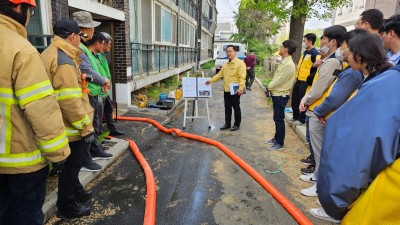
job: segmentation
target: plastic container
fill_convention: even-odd
[[[162,106],[164,106],[170,109],[173,108],[175,101],[175,99],[169,98],[166,99],[162,101],[160,102],[162,102]]]
[[[159,96],[159,100],[161,101],[167,99],[167,94],[163,93],[162,92]]]
[[[175,98],[176,100],[180,100],[181,99],[183,94],[181,89],[177,89],[176,91],[175,89]]]
[[[138,98],[138,107],[142,108],[146,108],[147,106],[147,96],[143,95],[139,95]]]

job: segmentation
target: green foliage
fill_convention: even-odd
[[[160,94],[160,93],[159,89],[153,86],[154,87],[151,87],[148,91],[147,97],[150,99],[158,99]]]
[[[202,69],[211,69],[215,67],[215,60],[212,60],[206,63],[201,66]]]
[[[249,44],[248,48],[248,52],[250,49],[254,49],[257,61],[257,64],[262,65],[265,58],[267,58],[274,54],[278,49],[279,48],[277,45],[273,45],[265,43],[262,43],[255,40],[252,40]]]
[[[238,14],[236,16],[236,25],[239,30],[239,32],[231,37],[234,41],[244,43],[249,43],[255,41],[262,43],[266,43],[271,36],[275,35],[278,31],[280,27],[279,21],[275,20],[276,16],[267,10],[269,5],[267,2],[263,1],[243,0],[240,5]]]
[[[176,89],[180,83],[176,79],[176,75],[172,76],[163,80],[161,80],[159,84],[154,84],[148,88],[147,89],[147,94],[146,94],[149,100],[157,100],[158,102],[159,96],[162,93],[168,94],[168,92]]]
[[[262,37],[267,38],[277,33],[278,29],[292,18],[297,19],[304,15],[308,18],[312,18],[313,17],[321,19],[332,18],[332,10],[338,7],[347,6],[351,4],[352,0],[242,0],[239,7],[239,12],[236,17],[236,24],[239,30],[239,34],[233,36],[234,39],[241,42],[247,42],[252,39],[255,39],[261,41]]]

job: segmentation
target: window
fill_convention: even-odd
[[[28,34],[43,34],[42,23],[41,18],[40,3],[41,5],[40,1],[36,1],[37,5],[37,8],[35,8],[35,15],[30,18],[30,21],[27,27],[27,30]]]
[[[182,45],[186,45],[191,47],[195,47],[194,46],[195,30],[194,26],[185,20],[184,19],[180,19],[180,39],[179,43]]]
[[[161,9],[161,42],[170,42],[172,41],[171,28],[171,13],[163,9]]]
[[[155,41],[157,42],[170,43],[176,43],[176,31],[177,15],[162,7],[158,4],[155,4]]]

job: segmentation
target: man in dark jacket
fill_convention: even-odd
[[[254,49],[250,49],[249,54],[245,57],[244,61],[246,65],[246,89],[250,91],[251,91],[251,87],[254,81],[255,77],[254,66],[255,68],[256,62],[256,58],[254,54]]]

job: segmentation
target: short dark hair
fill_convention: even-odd
[[[334,25],[330,27],[329,27],[324,30],[323,35],[329,39],[329,41],[333,39],[335,39],[337,43],[337,47],[339,47],[341,45],[343,38],[343,36],[347,31],[345,27],[340,25]]]
[[[292,55],[296,50],[298,46],[296,42],[292,40],[285,40],[282,44],[284,48],[287,48],[288,50],[289,55]]]
[[[384,16],[382,12],[378,9],[372,8],[374,9],[369,9],[362,12],[360,15],[362,18],[362,22],[368,22],[370,25],[372,29],[377,30],[382,26]]]
[[[232,45],[227,45],[226,48],[227,49],[230,47],[232,47],[235,52],[239,51],[238,46]]]
[[[356,35],[363,34],[367,33],[369,31],[362,29],[355,29],[353,30],[352,30],[348,32],[343,35],[343,39],[342,43],[344,41],[348,44],[352,38],[356,36]]]
[[[316,38],[317,38],[315,34],[313,33],[308,33],[302,37],[306,38],[309,42],[310,40],[314,46],[315,41],[316,43]]]
[[[90,46],[96,44],[98,42],[102,43],[102,42],[106,41],[106,38],[100,33],[95,33],[92,38],[92,39],[88,41],[88,45]]]
[[[400,39],[400,14],[396,14],[394,15],[393,15],[388,19],[385,20],[382,25],[380,29],[379,30],[380,33],[384,32],[388,32],[392,30],[396,33],[396,34]]]
[[[353,37],[348,44],[349,45],[349,49],[352,53],[355,61],[361,63],[365,63],[367,64],[366,68],[369,72],[371,74],[375,72],[383,71],[391,67],[391,64],[386,61],[386,58],[382,44],[378,36],[375,35],[368,32],[360,34]]]

